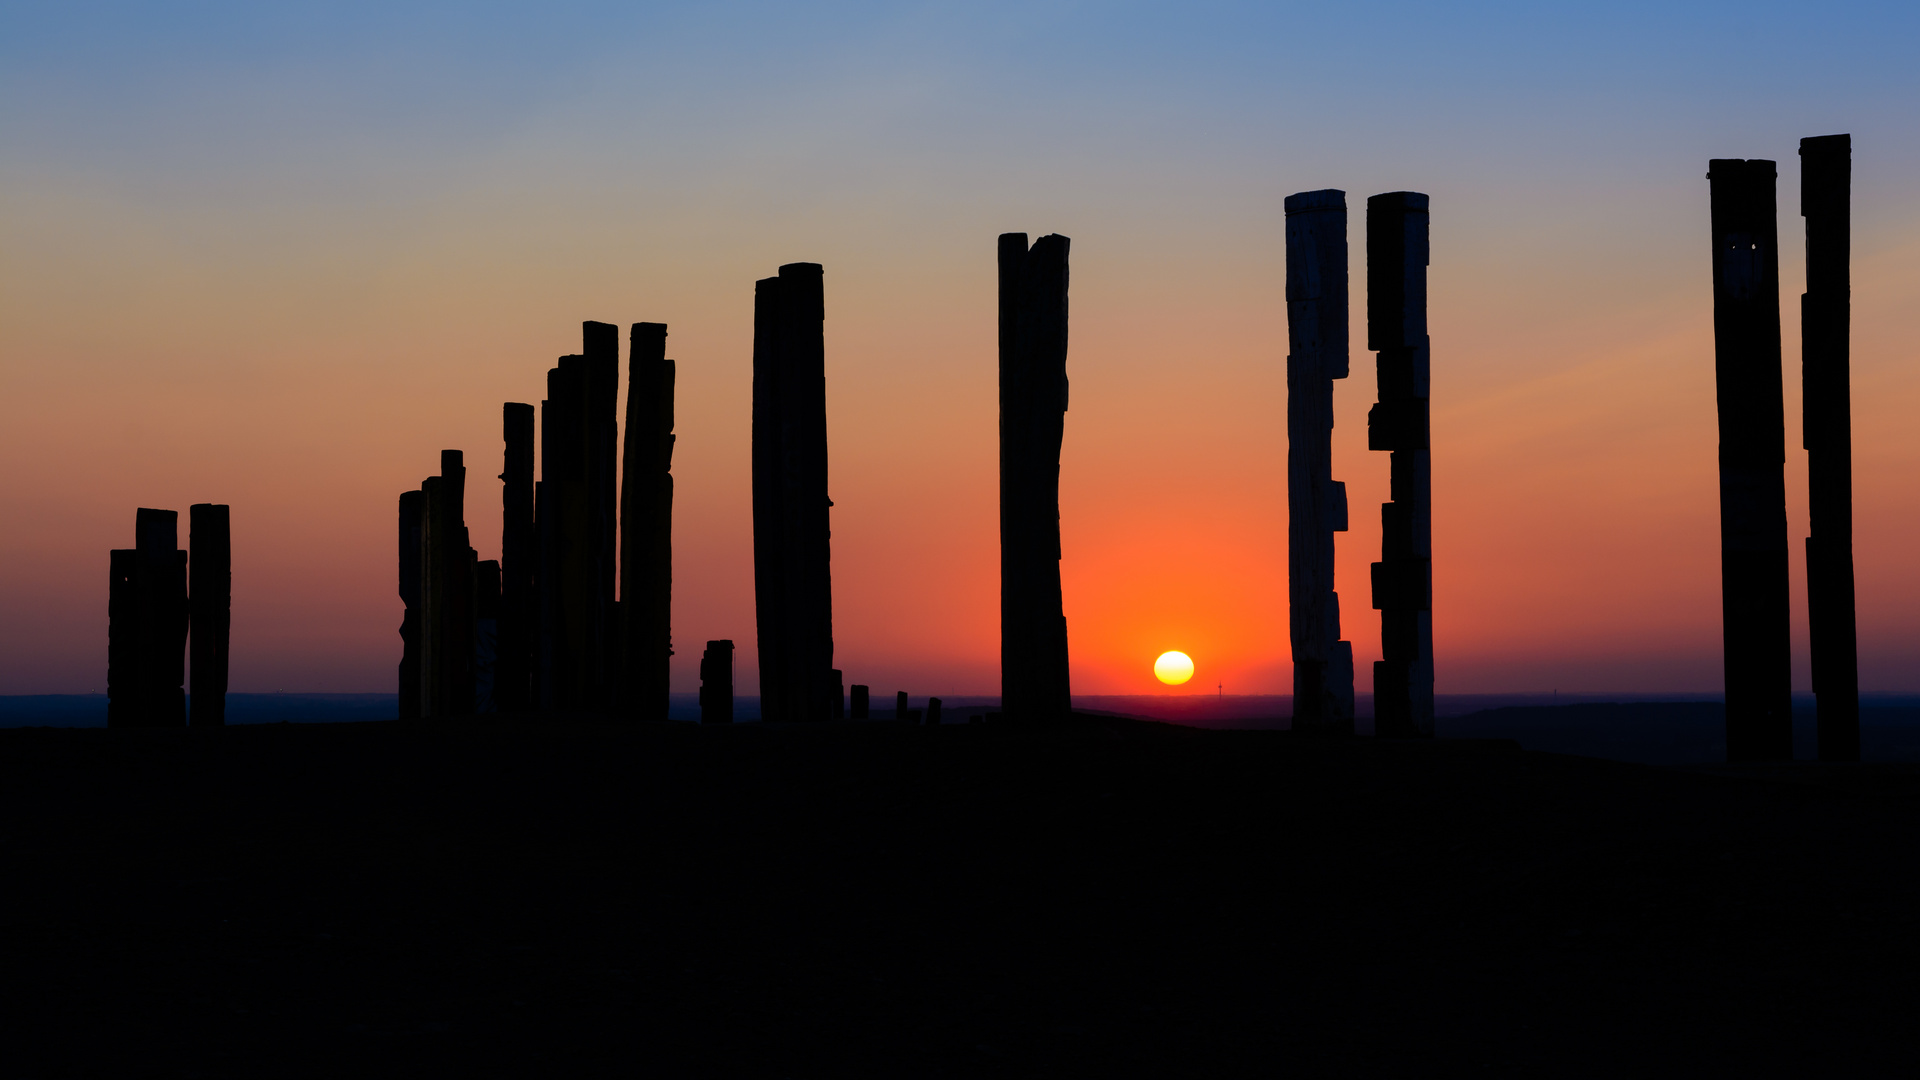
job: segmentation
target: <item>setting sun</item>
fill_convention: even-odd
[[[1177,685],[1187,682],[1194,674],[1194,664],[1186,654],[1178,651],[1168,651],[1159,656],[1154,664],[1154,673],[1161,682],[1170,685]]]

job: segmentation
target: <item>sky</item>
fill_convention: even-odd
[[[89,693],[105,689],[107,550],[132,545],[134,508],[229,503],[234,549],[232,690],[390,692],[399,656],[394,507],[454,447],[468,454],[468,523],[481,559],[499,555],[500,403],[539,400],[553,358],[577,351],[582,320],[667,322],[678,368],[673,689],[696,690],[702,642],[733,638],[742,693],[754,686],[749,440],[752,283],[792,261],[824,263],[837,666],[881,695],[998,692],[995,242],[1002,231],[1071,237],[1070,404],[1062,463],[1063,580],[1076,692],[1151,693],[1156,655],[1183,649],[1198,669],[1182,692],[1287,693],[1292,682],[1286,630],[1284,196],[1322,187],[1349,193],[1355,374],[1336,386],[1335,477],[1348,483],[1353,530],[1338,538],[1337,585],[1363,691],[1380,635],[1368,595],[1388,459],[1364,446],[1374,371],[1364,344],[1364,199],[1383,190],[1430,194],[1435,688],[1441,693],[1717,691],[1722,686],[1707,160],[1718,156],[1778,160],[1796,690],[1807,690],[1797,295],[1804,285],[1796,148],[1803,135],[1853,133],[1855,545],[1862,689],[1920,691],[1920,425],[1920,111],[1920,9],[1910,4],[1653,3],[1041,4],[0,4],[0,693]]]

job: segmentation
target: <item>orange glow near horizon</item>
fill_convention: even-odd
[[[482,559],[498,556],[499,403],[538,400],[552,358],[577,350],[580,320],[666,321],[679,373],[675,503],[675,691],[695,690],[702,641],[735,639],[740,693],[755,688],[749,454],[752,281],[800,258],[825,263],[837,665],[877,693],[996,694],[999,682],[994,236],[1011,228],[1073,237],[1071,392],[1062,464],[1062,574],[1076,694],[1165,693],[1141,659],[1174,642],[1207,660],[1207,680],[1239,693],[1288,693],[1285,336],[1278,190],[1255,218],[1184,217],[1149,229],[1127,213],[966,207],[916,223],[909,243],[878,243],[854,227],[869,211],[841,203],[728,231],[715,215],[623,219],[615,202],[519,211],[507,193],[469,192],[403,230],[387,220],[284,224],[284,245],[252,244],[263,218],[168,217],[80,188],[11,191],[13,234],[0,311],[8,513],[0,517],[1,693],[90,692],[104,687],[106,551],[130,544],[134,508],[217,501],[234,507],[234,690],[389,691],[398,657],[394,499],[436,469],[442,447],[467,451],[469,525]],[[1435,643],[1440,691],[1713,690],[1719,686],[1719,600],[1711,323],[1703,242],[1692,236],[1650,282],[1641,250],[1605,251],[1561,274],[1555,234],[1475,239],[1491,208],[1436,190],[1432,278]],[[1920,391],[1905,324],[1920,305],[1920,229],[1855,248],[1854,367],[1857,568],[1863,689],[1920,688],[1920,575],[1906,551],[1920,523],[1919,454],[1908,420]],[[1337,537],[1336,585],[1363,692],[1379,635],[1367,588],[1387,492],[1386,457],[1364,446],[1374,374],[1362,342],[1364,212],[1354,211],[1354,375],[1336,385],[1335,478],[1347,482],[1353,530]],[[1797,266],[1784,266],[1788,446],[1798,447]],[[1805,536],[1805,456],[1788,454],[1790,537]],[[1804,587],[1795,557],[1796,687],[1806,688]],[[1705,184],[1675,197],[1672,218],[1704,228]]]

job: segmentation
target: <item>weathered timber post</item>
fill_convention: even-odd
[[[534,591],[536,557],[534,475],[534,407],[528,404],[508,402],[503,405],[504,466],[503,470],[500,610],[497,626],[495,677],[493,699],[497,712],[522,713],[532,709],[532,670],[538,606]]]
[[[107,686],[109,727],[139,727],[141,713],[139,685],[138,553],[136,549],[112,549],[110,553],[110,583],[108,609],[108,663]]]
[[[620,658],[616,581],[619,562],[618,533],[619,496],[617,474],[619,451],[617,402],[619,386],[617,325],[590,321],[583,323],[586,458],[589,583],[587,630],[589,683],[586,706],[597,713],[613,713],[618,695]]]
[[[188,611],[186,589],[187,552],[178,548],[178,515],[175,511],[140,508],[136,512],[136,550],[134,589],[136,608],[137,725],[153,727],[180,727],[187,723],[184,684]]]
[[[475,674],[474,557],[464,520],[465,469],[461,450],[443,450],[440,475],[423,482],[422,577],[422,717],[466,716],[474,712]]]
[[[1068,399],[1068,238],[1055,234],[1043,236],[1029,248],[1024,232],[999,236],[999,362],[1003,709],[1012,720],[1032,720],[1063,716],[1070,710],[1069,654],[1060,575],[1059,469]]]
[[[621,706],[629,718],[659,722],[668,719],[671,631],[672,547],[671,543],[673,480],[670,471],[674,443],[675,363],[665,357],[666,324],[636,323],[631,327],[629,377],[621,493],[621,600],[623,667]]]
[[[734,645],[731,640],[713,640],[707,642],[700,664],[701,687],[699,693],[702,724],[732,723],[734,719],[734,703],[732,665]]]
[[[549,653],[541,707],[566,714],[593,710],[598,702],[595,626],[599,614],[595,588],[593,521],[589,469],[591,426],[588,422],[588,364],[585,356],[563,356],[548,373],[548,394],[543,416],[542,489],[536,492],[537,509],[545,574],[539,583],[549,622],[542,645]]]
[[[1335,588],[1335,537],[1349,527],[1345,483],[1331,479],[1334,380],[1347,378],[1349,371],[1347,212],[1343,191],[1328,189],[1291,195],[1285,200],[1289,353],[1287,360],[1290,631],[1293,661],[1293,730],[1352,733],[1355,683],[1351,643],[1341,639],[1339,598]]]
[[[399,719],[418,719],[422,714],[423,648],[423,616],[424,608],[422,576],[424,562],[423,545],[424,495],[420,489],[401,493],[398,512],[398,590],[404,606],[403,621],[399,630],[403,643],[403,651],[398,673],[399,691],[398,715]]]
[[[1426,313],[1429,230],[1428,195],[1414,192],[1392,192],[1368,198],[1368,348],[1377,352],[1378,400],[1367,417],[1369,450],[1390,452],[1390,501],[1382,506],[1382,560],[1371,565],[1373,607],[1381,611],[1383,659],[1374,664],[1375,732],[1383,737],[1428,737],[1433,734],[1434,682],[1431,617],[1431,477],[1429,427],[1430,352]]]
[[[559,531],[554,496],[557,484],[549,478],[558,472],[554,459],[559,441],[555,432],[562,410],[551,396],[552,385],[557,377],[557,369],[549,370],[549,398],[541,400],[540,442],[543,479],[535,482],[535,624],[533,694],[535,710],[551,713],[560,707],[561,616]]]
[[[756,282],[753,408],[753,486],[757,623],[763,719],[771,721],[821,721],[831,717],[833,655],[829,499],[823,327],[823,270],[819,264],[797,263],[781,266],[778,276]]]
[[[1728,757],[1730,761],[1791,760],[1792,752],[1788,558],[1784,486],[1784,428],[1775,183],[1776,167],[1772,160],[1713,159],[1710,164],[1716,378],[1719,425],[1724,660]]]
[[[1800,145],[1802,168],[1801,211],[1805,219],[1808,288],[1802,299],[1803,428],[1809,468],[1810,534],[1806,541],[1812,683],[1817,702],[1818,752],[1821,761],[1858,761],[1860,757],[1857,634],[1852,549],[1850,382],[1850,134],[1804,138]]]
[[[193,726],[224,726],[229,669],[229,648],[231,613],[231,551],[229,506],[216,504],[194,504],[190,506],[189,606],[190,610],[190,721]]]
[[[501,568],[498,560],[475,561],[474,568],[475,657],[474,664],[474,712],[480,714],[501,712],[497,701],[499,661],[498,638],[501,605]]]
[[[870,687],[862,684],[853,684],[850,688],[850,719],[857,720],[866,720],[870,718]]]

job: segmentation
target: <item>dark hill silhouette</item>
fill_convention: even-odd
[[[7,1073],[20,1076],[657,1075],[1392,1075],[1445,1069],[1685,1073],[1911,1071],[1920,867],[1909,855],[1920,817],[1920,773],[1904,766],[1807,766],[1828,784],[1777,783],[1778,765],[1732,777],[1528,753],[1503,742],[1345,740],[1095,719],[1053,729],[968,724],[512,725],[494,722],[237,726],[217,731],[0,730],[0,982],[8,1015]]]

